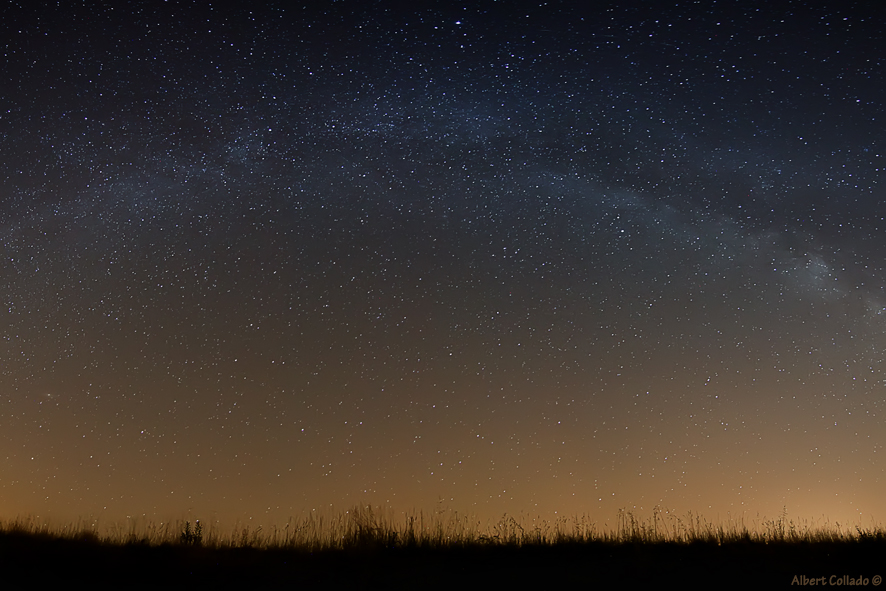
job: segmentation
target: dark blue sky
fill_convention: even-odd
[[[488,3],[405,8],[398,3],[340,2],[243,8],[175,3],[2,7],[4,86],[0,94],[0,266],[2,345],[0,380],[0,514],[179,517],[185,513],[282,521],[306,509],[370,501],[402,510],[439,505],[482,515],[584,513],[610,519],[618,507],[775,515],[782,511],[846,521],[881,514],[884,313],[883,100],[884,10],[876,3],[616,3],[585,9],[571,3]]]

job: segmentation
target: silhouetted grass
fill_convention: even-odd
[[[683,586],[731,588],[790,586],[794,575],[810,578],[836,576],[873,577],[886,562],[886,531],[877,525],[867,528],[792,521],[784,513],[772,521],[712,523],[697,515],[678,516],[657,508],[644,520],[629,511],[619,511],[613,527],[600,526],[586,517],[562,518],[552,522],[506,517],[489,525],[456,513],[415,514],[396,519],[392,513],[370,507],[358,507],[342,514],[312,515],[290,520],[283,528],[240,527],[224,530],[216,525],[189,521],[154,524],[135,522],[103,528],[93,521],[55,527],[28,518],[0,522],[0,587],[9,588],[67,584],[73,581],[88,581],[94,586],[124,586],[128,588],[213,587],[331,585],[396,588],[498,587],[502,585],[549,588],[569,584],[592,586],[643,582],[660,585],[676,577]]]

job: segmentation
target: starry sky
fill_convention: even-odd
[[[886,424],[886,221],[884,207],[884,8],[877,2],[543,2],[398,3],[342,1],[294,3],[126,2],[5,3],[0,10],[0,298],[0,515],[166,519],[186,515],[280,523],[311,509],[370,503],[401,510],[446,508],[479,516],[585,514],[602,521],[623,507],[648,515],[655,506],[719,518],[788,515],[866,524],[886,517]]]

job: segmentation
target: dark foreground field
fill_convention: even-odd
[[[375,588],[388,589],[531,588],[535,589],[654,588],[673,584],[685,588],[749,589],[800,586],[877,586],[886,567],[886,537],[881,530],[827,536],[821,534],[767,536],[742,532],[702,531],[689,538],[646,529],[589,537],[539,535],[508,539],[480,537],[446,539],[416,536],[409,532],[357,528],[337,544],[293,545],[282,538],[277,545],[245,536],[236,543],[205,539],[189,530],[172,541],[132,537],[127,541],[110,541],[88,533],[63,535],[19,527],[0,529],[0,589],[60,588],[83,582],[91,588],[154,589],[164,588],[251,589]]]

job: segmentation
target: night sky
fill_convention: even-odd
[[[447,509],[484,518],[586,514],[602,523],[623,507],[650,516],[654,506],[716,518],[789,516],[866,524],[886,517],[886,363],[886,219],[884,175],[885,10],[880,2],[488,2],[416,4],[347,0],[296,4],[136,2],[5,3],[0,10],[0,348],[0,516],[167,520],[184,516],[281,524],[307,511],[372,503],[399,511]]]

